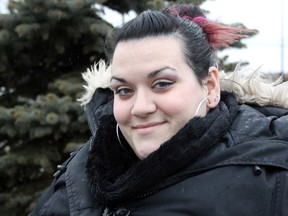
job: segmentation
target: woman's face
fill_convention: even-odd
[[[181,42],[177,39],[171,36],[162,36],[160,37],[150,37],[138,40],[131,40],[118,43],[113,57],[111,86],[115,94],[114,99],[114,115],[124,136],[136,154],[141,159],[146,158],[149,154],[158,149],[162,143],[168,140],[180,130],[195,114],[197,107],[202,100],[207,97],[207,89],[199,84],[193,71],[186,63],[181,47]],[[207,112],[207,100],[201,106],[198,115],[204,116]]]

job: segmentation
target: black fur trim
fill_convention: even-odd
[[[228,130],[238,111],[238,105],[236,99],[231,93],[223,92],[221,95],[221,101],[217,107],[209,112],[205,117],[196,117],[192,119],[175,135],[169,140],[162,144],[159,149],[152,153],[146,158],[142,160],[138,159],[126,143],[127,151],[123,150],[118,142],[115,131],[116,129],[116,122],[113,116],[104,116],[101,121],[94,143],[88,158],[86,167],[91,191],[97,200],[103,204],[108,206],[113,203],[122,201],[133,197],[156,184],[169,176],[173,175],[183,168],[207,153]]]

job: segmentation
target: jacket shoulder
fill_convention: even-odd
[[[81,149],[76,152],[72,153],[70,157],[61,165],[58,166],[58,171],[54,174],[54,178],[52,182],[49,187],[45,190],[38,201],[37,205],[33,212],[30,213],[29,216],[54,215],[69,215],[73,216],[80,215],[91,215],[87,212],[94,212],[92,215],[100,208],[95,200],[91,194],[89,189],[88,182],[85,171],[86,161],[88,154],[90,146],[90,142],[86,142]]]

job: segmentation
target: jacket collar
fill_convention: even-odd
[[[107,205],[116,202],[134,197],[145,189],[150,188],[154,185],[175,174],[189,164],[204,156],[210,148],[214,146],[222,136],[226,133],[230,126],[238,111],[238,106],[236,100],[231,94],[223,93],[221,97],[222,100],[218,107],[213,110],[204,117],[196,117],[192,119],[174,136],[162,145],[159,149],[152,153],[146,158],[142,160],[138,160],[126,143],[126,152],[119,144],[115,133],[116,123],[113,115],[107,115],[102,117],[95,138],[94,143],[88,158],[86,168],[92,194],[101,202]]]

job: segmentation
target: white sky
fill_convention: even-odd
[[[238,22],[243,23],[247,28],[256,29],[260,32],[258,35],[252,38],[243,40],[244,43],[247,44],[247,48],[236,51],[236,49],[228,49],[224,54],[229,54],[229,58],[233,61],[246,61],[250,62],[250,68],[256,68],[262,65],[261,70],[267,72],[280,72],[282,68],[286,74],[288,71],[288,15],[283,12],[288,12],[288,0],[213,0],[207,0],[201,7],[210,11],[209,18],[217,20],[228,24]],[[281,44],[283,44],[284,50],[281,49]],[[281,60],[281,56],[283,56],[283,61]]]
[[[226,49],[221,55],[228,54],[231,61],[246,61],[250,62],[250,67],[255,69],[261,66],[261,71],[266,72],[279,72],[283,69],[285,73],[288,73],[288,15],[284,13],[288,11],[288,0],[207,0],[201,7],[210,11],[209,18],[224,23],[229,24],[237,22],[242,23],[248,28],[255,29],[259,31],[258,35],[252,38],[243,40],[244,43],[247,44],[247,48],[239,50],[237,49]],[[108,13],[107,11],[106,16],[112,19],[115,25],[120,25],[123,21],[121,16]],[[5,4],[8,0],[0,0],[0,12],[5,12]],[[132,13],[125,17],[125,21],[134,14]],[[282,50],[280,46],[284,47]]]

